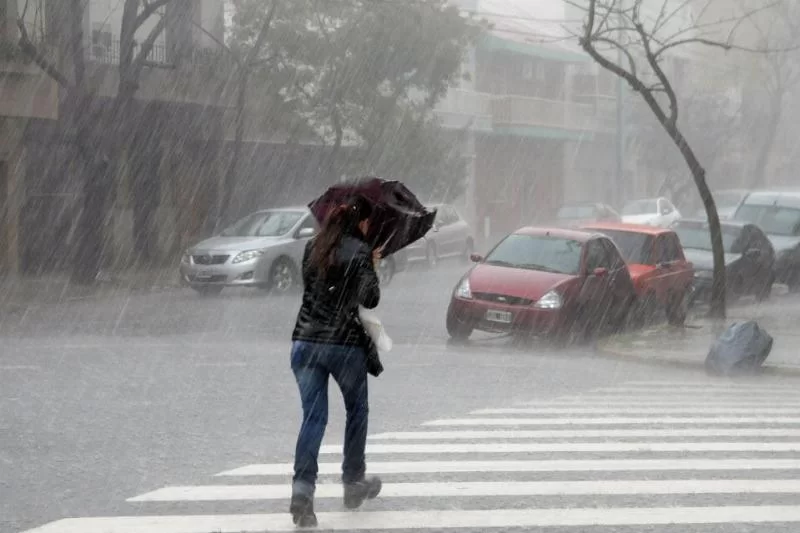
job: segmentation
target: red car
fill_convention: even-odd
[[[693,264],[686,260],[679,237],[673,230],[650,226],[622,223],[595,223],[582,226],[583,231],[599,232],[611,238],[620,250],[627,263],[639,300],[639,308],[636,315],[641,321],[651,320],[657,312],[664,310],[670,323],[680,325],[685,322],[694,274]]]
[[[602,326],[620,327],[626,322],[628,312],[636,297],[633,285],[624,260],[610,238],[602,235],[564,229],[527,227],[516,231],[505,238],[484,258],[473,254],[472,260],[478,263],[459,281],[453,293],[447,314],[446,325],[450,337],[461,340],[468,338],[474,330],[544,336],[561,342],[574,333],[584,336],[596,331]]]

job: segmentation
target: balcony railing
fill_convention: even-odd
[[[436,113],[445,118],[445,127],[461,127],[468,123],[467,118],[472,119],[474,127],[481,129],[490,129],[494,126],[532,126],[574,130],[604,131],[615,129],[616,100],[597,96],[583,98],[581,102],[562,100],[555,100],[521,96],[500,96],[460,89],[451,89],[437,106]],[[455,120],[460,116],[465,120]]]
[[[444,127],[450,129],[459,129],[470,127],[476,130],[488,131],[492,128],[491,109],[491,95],[460,89],[451,89],[438,104],[435,111],[440,118]]]
[[[439,103],[436,110],[443,113],[453,113],[480,116],[491,116],[491,104],[492,96],[488,94],[460,89],[451,89]]]
[[[574,130],[597,130],[604,126],[605,120],[600,116],[604,114],[597,105],[561,100],[555,100],[518,96],[501,96],[492,101],[492,114],[494,124],[500,126],[535,126]]]
[[[108,44],[94,43],[87,45],[87,60],[107,64],[119,64],[120,60],[120,41],[116,40]],[[166,46],[155,44],[146,59],[151,63],[167,64],[167,53]],[[139,53],[140,45],[137,44],[134,49],[134,57]]]
[[[120,41],[113,41],[111,45],[99,44],[92,44],[87,46],[87,60],[105,64],[110,64],[114,65],[119,64],[120,58]],[[225,59],[224,54],[220,50],[203,47],[195,47],[191,49],[191,55],[187,59],[194,65],[200,67],[213,67],[218,66],[221,59]],[[146,58],[150,63],[166,65],[172,62],[165,46],[156,44]],[[134,56],[138,55],[140,48],[138,44],[134,50]]]

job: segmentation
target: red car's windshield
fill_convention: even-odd
[[[619,249],[626,262],[633,264],[652,264],[653,236],[648,234],[617,230],[604,230],[599,231],[612,239]]]
[[[512,234],[502,241],[486,258],[485,263],[500,266],[574,275],[579,272],[582,245],[579,241],[551,236],[536,235]]]

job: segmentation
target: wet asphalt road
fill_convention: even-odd
[[[169,485],[207,484],[217,472],[253,463],[284,463],[291,460],[300,414],[296,388],[288,366],[289,336],[299,302],[297,297],[276,298],[250,291],[227,291],[217,298],[200,298],[187,289],[33,307],[4,316],[0,333],[0,533],[20,531],[66,517],[241,512],[284,512],[285,502],[216,503],[203,508],[196,502],[169,504],[132,504],[125,499]],[[511,348],[505,340],[485,340],[463,347],[447,346],[443,317],[450,292],[466,267],[446,264],[435,272],[410,272],[399,275],[385,291],[380,313],[397,346],[383,357],[387,372],[371,384],[370,433],[414,430],[430,419],[466,416],[473,409],[512,406],[515,402],[564,397],[631,380],[668,379],[683,381],[697,376],[673,370],[657,369],[597,357],[588,346],[557,351],[541,348],[525,351]],[[518,497],[449,501],[448,508],[520,507],[526,504]],[[343,409],[337,395],[332,395],[329,427],[325,443],[339,445],[343,430]],[[402,500],[387,500],[378,507],[385,510],[407,509]],[[691,531],[734,531],[729,528],[692,527]],[[411,507],[422,510],[434,506],[424,500]],[[442,474],[439,480],[459,480],[459,474]],[[622,504],[639,505],[637,497],[626,497]],[[557,506],[560,498],[548,496],[550,506]],[[339,510],[323,501],[321,510]],[[578,505],[594,505],[584,497]],[[238,482],[264,483],[259,479]]]

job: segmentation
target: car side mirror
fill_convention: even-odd
[[[304,239],[313,237],[316,233],[316,230],[313,228],[303,228],[298,231],[297,236],[298,239]]]
[[[484,259],[482,255],[476,253],[472,253],[470,256],[470,260],[475,263],[479,263],[483,262]]]
[[[599,268],[595,268],[592,272],[592,276],[595,277],[601,278],[606,276],[609,272],[607,268],[601,267],[597,267]]]

